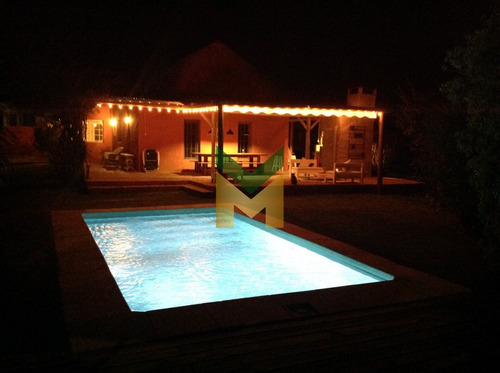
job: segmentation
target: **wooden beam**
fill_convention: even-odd
[[[224,142],[223,138],[224,134],[223,129],[223,109],[222,104],[218,104],[218,134],[217,132],[218,138],[218,145],[219,151],[217,155],[217,163],[221,165],[223,164],[223,153],[222,155],[224,145],[223,142]]]
[[[209,124],[211,131],[211,163],[210,168],[211,182],[215,184],[215,172],[216,164],[215,157],[216,159],[215,144],[215,140],[218,132],[217,119],[214,112],[211,112],[210,119],[206,113],[200,113],[200,116]]]
[[[383,159],[382,160],[383,154],[383,113],[380,113],[379,116],[378,127],[379,131],[378,136],[377,161],[377,190],[382,193],[383,177],[383,169],[382,165]]]
[[[307,118],[306,122],[302,118],[297,118],[298,120],[302,125],[306,131],[305,146],[305,158],[310,158],[310,134],[312,129],[319,123],[319,119],[315,119],[313,123],[312,118]]]

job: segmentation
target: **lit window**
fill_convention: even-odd
[[[247,123],[239,123],[238,128],[238,152],[240,153],[244,153],[249,152],[249,124]]]
[[[184,158],[194,158],[193,152],[200,152],[200,122],[197,120],[185,120],[184,125]]]
[[[101,120],[88,120],[87,122],[86,139],[87,142],[103,142],[103,121]]]

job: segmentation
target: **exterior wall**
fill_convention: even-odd
[[[250,125],[249,132],[249,153],[263,153],[266,155],[261,158],[263,162],[273,155],[277,151],[284,146],[284,165],[288,165],[289,157],[287,150],[288,148],[288,138],[289,118],[285,116],[267,116],[236,114],[224,114],[224,150],[226,153],[233,152],[237,152],[238,138],[237,132],[239,123],[247,123]],[[235,135],[226,135],[230,127]]]
[[[103,142],[87,143],[88,152],[93,162],[101,162],[103,152],[112,150],[120,145],[117,141],[117,128],[111,127],[110,120],[113,116],[130,115],[134,120],[126,130],[132,133],[133,144],[128,145],[124,151],[135,155],[136,170],[143,171],[143,151],[149,149],[157,150],[160,155],[160,171],[176,172],[194,169],[194,158],[184,158],[184,120],[197,120],[200,124],[200,152],[211,153],[211,140],[210,125],[200,113],[178,113],[174,110],[168,112],[164,108],[162,111],[133,108],[123,108],[121,113],[117,107],[111,108],[104,106],[95,110],[87,119],[99,119],[103,121]],[[331,117],[332,118],[321,118],[319,132],[322,136],[322,147],[317,155],[321,166],[328,170],[333,168],[333,162],[344,162],[350,159],[363,162],[365,175],[371,175],[372,151],[374,128],[374,120],[365,118]],[[249,124],[249,144],[247,152],[265,154],[261,160],[265,161],[279,149],[284,146],[284,171],[287,171],[291,156],[289,146],[289,120],[288,116],[224,113],[224,152],[229,153],[236,153],[238,149],[238,124],[243,123]],[[351,127],[363,133],[362,138],[353,138]],[[362,153],[362,158],[353,157],[352,142],[357,140],[356,151],[359,157]],[[216,122],[217,113],[206,113],[206,117]],[[229,129],[233,131],[233,135],[226,134]],[[215,138],[215,145],[219,140]]]
[[[178,172],[184,169],[194,169],[194,158],[184,158],[184,120],[198,120],[200,124],[200,152],[211,153],[211,139],[210,126],[200,114],[181,114],[174,111],[140,110],[134,107],[132,115],[137,124],[137,150],[124,149],[125,152],[134,153],[136,161],[136,169],[142,171],[143,158],[143,150],[154,149],[160,153],[160,163],[159,167],[160,171]],[[282,147],[288,149],[288,117],[280,116],[266,116],[235,114],[224,114],[224,152],[229,153],[236,153],[238,149],[238,123],[249,123],[249,147],[248,152],[265,153],[262,161],[266,160],[273,154]],[[87,148],[93,162],[101,162],[103,153],[116,147],[115,134],[116,128],[111,128],[110,119],[113,115],[112,111],[106,105],[92,112],[88,119],[102,119],[104,126],[103,142],[99,143],[87,142]],[[287,152],[285,152],[284,165],[288,164]],[[229,129],[233,131],[233,135],[226,134]],[[219,140],[215,138],[216,146]]]
[[[319,158],[319,165],[327,170],[333,170],[333,164],[335,161],[336,155],[337,140],[338,118],[333,117],[331,118],[323,118],[320,123],[320,127],[319,131],[320,135],[323,134],[323,145],[320,150],[319,155],[316,153]]]
[[[142,110],[138,116],[138,153],[136,156],[138,169],[142,170],[143,159],[142,158],[144,150],[153,149],[160,153],[160,158],[159,169],[162,171],[179,171],[183,169],[185,164],[190,163],[184,160],[184,119],[201,119],[196,116],[195,118],[191,117],[188,118],[173,112],[168,113],[164,111],[162,112]],[[200,123],[200,130],[203,134],[203,125]]]
[[[365,118],[355,118],[341,117],[339,118],[330,118],[322,120],[321,129],[323,133],[323,145],[321,149],[320,158],[321,166],[328,170],[333,168],[333,162],[344,162],[350,159],[354,162],[363,162],[364,175],[371,176],[372,147],[374,131],[374,120]],[[351,142],[350,137],[351,135],[350,130],[351,126],[361,127],[364,129],[363,146],[361,151],[363,154],[363,159],[352,159],[349,149]]]
[[[22,126],[12,126],[8,125],[4,127],[7,134],[6,138],[9,143],[10,147],[8,150],[12,152],[23,152],[29,150],[35,149],[36,145],[35,138],[35,131],[34,127]]]
[[[89,115],[87,119],[98,119],[103,120],[103,142],[86,142],[87,155],[91,162],[96,163],[102,162],[103,153],[106,151],[112,151],[113,143],[113,130],[110,124],[111,113],[109,107],[103,107],[94,109],[94,111]]]
[[[367,91],[360,87],[355,90],[348,90],[347,99],[347,106],[354,107],[375,108],[376,100],[376,90],[371,91]]]

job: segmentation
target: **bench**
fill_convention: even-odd
[[[350,179],[353,183],[355,179],[359,179],[360,184],[363,184],[363,163],[352,163],[349,161],[344,163],[334,163],[334,167],[333,171],[326,171],[324,175],[324,182],[331,178],[334,184],[339,180],[346,180]]]
[[[312,176],[319,178],[324,177],[324,169],[317,166],[317,159],[312,159],[303,158],[301,159],[292,160],[291,168],[291,172],[298,178],[303,176],[309,178]]]

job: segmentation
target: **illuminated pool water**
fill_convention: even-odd
[[[85,213],[83,217],[104,257],[131,311],[146,311],[242,298],[288,293],[391,280],[393,276],[354,260],[311,242],[274,228],[267,228],[263,224],[235,213],[235,228],[215,228],[215,210],[211,208],[189,209],[155,210]]]

